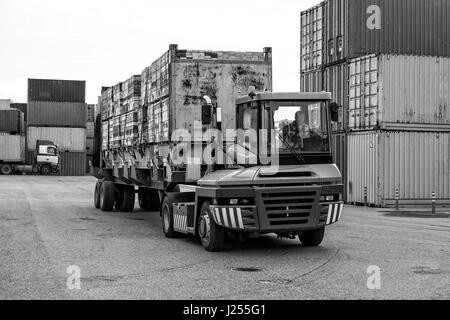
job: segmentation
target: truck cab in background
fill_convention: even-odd
[[[190,234],[198,237],[207,251],[220,251],[223,247],[226,233],[231,233],[240,239],[273,233],[282,238],[299,238],[303,246],[319,246],[323,240],[326,227],[337,222],[341,217],[343,206],[342,196],[343,190],[342,175],[333,161],[330,139],[331,122],[337,120],[337,105],[331,102],[331,93],[256,93],[251,91],[248,96],[236,100],[236,129],[232,140],[217,138],[197,140],[187,143],[182,139],[171,142],[170,151],[164,159],[158,157],[163,146],[151,147],[150,152],[154,158],[147,162],[147,168],[137,166],[134,160],[124,161],[119,154],[95,175],[98,179],[94,197],[95,206],[105,211],[112,211],[114,207],[122,211],[134,211],[135,194],[138,194],[141,208],[151,211],[159,211],[162,219],[162,229],[167,238],[173,238],[180,234]],[[206,104],[202,107],[202,130],[221,128],[221,110],[215,107],[209,98],[205,97]],[[177,156],[183,157],[187,154],[180,147],[183,143],[194,148],[199,147],[202,153],[214,159],[205,164],[188,159],[184,165],[174,163]],[[209,150],[208,142],[213,142],[215,148]]]

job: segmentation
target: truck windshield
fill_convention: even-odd
[[[327,120],[325,110],[326,102],[284,102],[282,103],[272,103],[266,109],[265,116],[269,128],[275,130],[277,139],[282,140],[278,144],[280,154],[295,152],[299,154],[329,152],[329,141]]]

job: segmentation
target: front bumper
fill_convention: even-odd
[[[229,229],[247,232],[270,233],[276,233],[295,232],[320,228],[333,224],[339,221],[342,215],[343,207],[343,202],[320,203],[320,196],[324,192],[324,187],[318,186],[310,186],[306,187],[255,188],[255,205],[249,206],[216,205],[212,206],[212,212],[216,224]]]

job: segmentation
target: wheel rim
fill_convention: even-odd
[[[44,166],[42,169],[42,170],[44,174],[44,175],[48,175],[50,172],[49,167],[48,166]]]
[[[11,172],[12,171],[10,167],[9,166],[5,166],[3,167],[2,168],[2,173],[5,175],[9,175]]]
[[[166,205],[164,206],[163,215],[164,229],[166,233],[169,232],[170,219],[169,216],[169,209],[168,205]]]

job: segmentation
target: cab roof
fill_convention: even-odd
[[[309,93],[305,93],[291,92],[279,93],[266,92],[262,93],[257,93],[252,99],[249,95],[237,98],[236,104],[242,104],[247,103],[253,101],[292,101],[296,100],[305,101],[316,101],[331,100],[331,93],[327,92]]]

